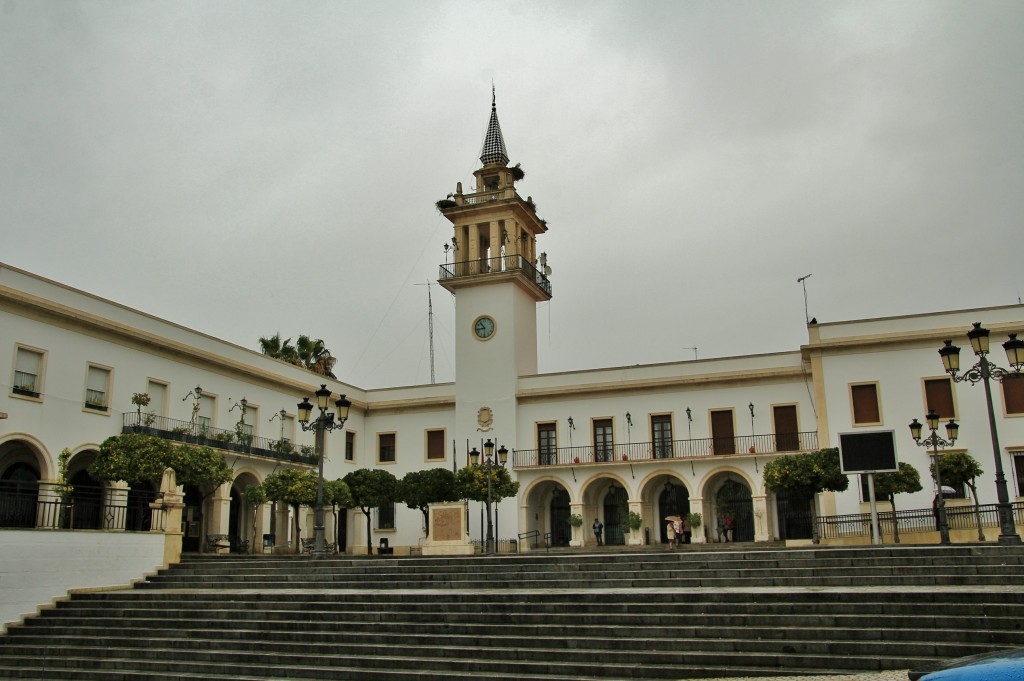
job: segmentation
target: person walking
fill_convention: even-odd
[[[666,526],[666,539],[670,549],[675,548],[677,542],[676,535],[675,524],[673,520],[669,520]]]
[[[598,547],[603,545],[603,530],[604,526],[597,517],[595,519],[593,525],[593,529],[595,536]]]

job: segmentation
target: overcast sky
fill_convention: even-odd
[[[554,299],[538,308],[540,368],[543,372],[793,350],[806,340],[803,275],[810,314],[821,322],[1015,303],[1024,292],[1020,263],[1024,209],[1024,2],[781,2],[348,2],[0,0],[0,261],[253,349],[262,334],[321,336],[338,358],[338,378],[363,388],[430,382],[426,282],[436,282],[451,228],[433,206],[460,182],[470,188],[489,114],[492,80],[509,157],[527,172],[519,194],[532,196],[551,229],[538,244],[549,255]],[[454,299],[433,285],[436,380],[454,379]]]

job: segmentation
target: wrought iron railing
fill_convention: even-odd
[[[500,554],[512,554],[519,553],[519,543],[517,539],[508,539],[494,538],[495,553]],[[474,548],[475,554],[483,554],[486,550],[485,542],[478,540],[471,540],[471,544]]]
[[[447,263],[440,266],[439,280],[445,280],[491,273],[520,271],[546,293],[551,296],[552,292],[550,280],[521,254],[508,254],[503,256],[451,263]]]
[[[544,466],[561,466],[602,463],[628,463],[652,461],[663,459],[679,459],[700,458],[738,454],[770,454],[816,450],[818,446],[817,431],[795,433],[769,434],[723,438],[710,438],[679,440],[660,442],[621,443],[608,446],[588,445],[545,449],[513,450],[513,468],[528,468]]]
[[[152,509],[149,505],[161,496],[152,490],[78,485],[63,487],[55,483],[12,481],[0,481],[0,528],[74,529],[148,532],[163,529],[163,509]]]
[[[236,431],[209,427],[203,424],[177,420],[145,413],[124,413],[122,433],[142,433],[165,439],[217,448],[228,451],[269,458],[294,463],[316,465],[316,457],[312,446],[299,446],[286,439],[276,439],[252,436],[244,428],[240,433]]]
[[[878,512],[879,531],[882,536],[893,535],[896,529],[902,533],[937,531],[938,525],[936,509],[914,509],[908,510]],[[824,516],[817,518],[819,536],[824,539],[837,538],[845,538],[871,535],[871,515],[867,513]],[[982,527],[999,527],[998,505],[993,504],[986,505],[946,506],[947,522],[951,530],[970,530],[976,528],[980,517]],[[1015,502],[1011,505],[1016,525],[1024,525],[1024,502]]]

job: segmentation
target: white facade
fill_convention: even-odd
[[[263,453],[223,448],[236,479],[197,503],[192,512],[204,518],[190,548],[203,549],[205,535],[248,535],[240,490],[283,466],[312,466],[267,453],[267,447],[285,438],[309,449],[314,439],[295,424],[296,404],[323,383],[354,402],[344,433],[327,434],[325,477],[334,480],[358,468],[381,466],[398,477],[423,468],[464,466],[468,449],[488,439],[511,450],[510,464],[520,495],[499,505],[496,535],[509,540],[530,532],[555,543],[592,544],[591,519],[603,520],[609,541],[662,541],[665,512],[700,512],[706,521],[693,540],[718,541],[721,514],[743,514],[736,539],[760,541],[792,537],[761,477],[764,464],[775,456],[839,445],[839,433],[894,430],[899,457],[921,471],[924,491],[897,499],[900,508],[928,508],[933,499],[926,452],[912,442],[906,425],[927,412],[924,380],[945,378],[937,350],[947,337],[962,346],[965,367],[974,362],[964,332],[976,321],[992,329],[993,361],[1004,362],[999,344],[1024,327],[1024,305],[902,317],[809,325],[808,344],[791,352],[537,375],[536,303],[552,297],[540,253],[546,225],[517,194],[502,153],[478,170],[476,192],[463,195],[460,185],[451,206],[442,211],[453,224],[456,261],[440,283],[457,297],[456,383],[368,390],[337,381],[0,263],[0,415],[0,482],[32,474],[41,481],[56,481],[60,451],[71,450],[70,473],[83,471],[105,438],[122,432],[135,412],[131,395],[146,392],[155,400],[147,410],[168,424],[190,422],[198,386],[201,414],[210,429],[235,429],[243,397],[252,437],[265,439]],[[986,470],[979,486],[981,504],[994,503],[993,456],[982,386],[950,384],[961,437],[955,447],[967,450]],[[999,383],[992,384],[1002,461],[1013,502],[1021,492],[1013,453],[1024,455],[1024,410],[1008,405]],[[420,511],[396,506],[394,528],[382,528],[374,515],[373,545],[383,536],[400,553],[420,544],[424,533]],[[819,513],[859,514],[867,509],[855,479],[847,492],[819,498]],[[855,422],[850,386],[875,384],[879,414],[872,422]],[[342,549],[357,552],[367,546],[364,517],[355,509],[342,516]],[[621,533],[626,510],[644,518],[641,532]],[[257,512],[257,536],[271,531],[272,521],[268,505]],[[482,535],[480,504],[469,504],[472,538]],[[286,513],[273,520],[279,549],[288,537]],[[428,439],[437,431],[445,444],[441,457],[429,458]],[[395,444],[395,461],[381,461],[381,438]],[[571,534],[565,521],[571,512],[586,522]],[[305,517],[303,536],[312,536],[311,519]],[[353,437],[352,457],[346,457],[346,438]]]

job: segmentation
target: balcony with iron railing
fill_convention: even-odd
[[[818,450],[818,437],[816,431],[803,432],[767,434],[733,437],[719,437],[658,442],[644,442],[603,446],[590,445],[544,449],[514,450],[512,454],[513,469],[590,464],[661,462],[672,459],[683,460],[722,457],[741,454],[770,455]]]
[[[500,256],[475,260],[444,264],[440,266],[439,280],[443,281],[486,274],[520,272],[549,296],[552,295],[551,283],[548,277],[534,266],[527,258],[520,254],[508,254]]]
[[[211,447],[231,452],[263,457],[291,463],[311,465],[317,464],[313,446],[299,446],[287,439],[276,439],[252,436],[247,428],[229,430],[210,427],[201,422],[182,421],[143,413],[124,413],[122,433],[140,433],[175,441]]]

